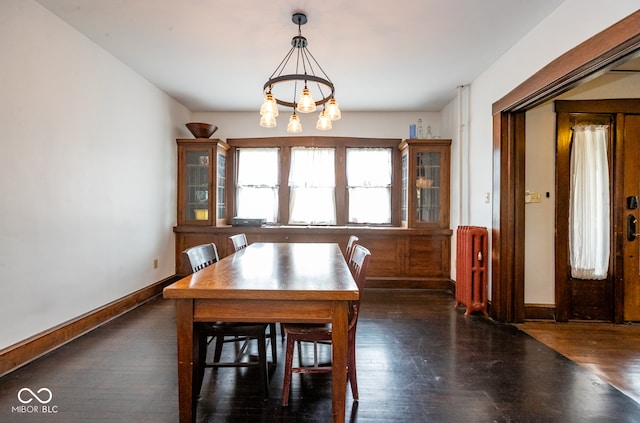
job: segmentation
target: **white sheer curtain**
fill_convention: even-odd
[[[608,126],[603,125],[573,126],[573,139],[571,157],[571,165],[569,235],[571,274],[573,278],[597,280],[606,279],[609,265],[610,235],[609,173],[607,156]]]
[[[289,179],[290,193],[290,211],[289,224],[336,224],[335,195],[335,152],[333,148],[317,148],[293,147],[291,151],[291,159]]]
[[[346,159],[346,172],[349,197],[349,223],[370,223],[385,224],[391,222],[391,191],[392,169],[391,160],[393,155],[390,148],[348,148]]]
[[[236,213],[237,217],[254,218],[265,218],[268,223],[276,222],[278,214],[278,198],[279,152],[278,148],[241,148],[237,150],[238,166],[236,185]]]

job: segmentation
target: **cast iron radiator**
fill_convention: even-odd
[[[475,226],[458,226],[457,230],[456,253],[456,272],[455,309],[462,305],[466,307],[465,316],[475,311],[481,311],[487,318],[487,263],[488,233],[487,228]]]

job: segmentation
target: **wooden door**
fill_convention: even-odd
[[[611,164],[614,141],[614,119],[610,114],[568,113],[557,113],[557,147],[556,178],[557,182],[556,191],[556,317],[557,321],[581,320],[614,321],[614,280],[613,265],[614,251],[610,250],[610,262],[608,274],[606,279],[598,280],[579,279],[572,277],[569,259],[569,209],[570,187],[570,161],[572,146],[572,127],[576,125],[609,125],[609,155],[610,193],[614,192],[613,183],[614,177],[613,168]],[[610,239],[614,239],[613,213],[610,222]]]
[[[623,253],[624,251],[624,281],[623,285],[624,297],[624,321],[640,321],[640,236],[633,235],[640,232],[640,207],[638,203],[640,194],[640,115],[624,115],[624,183],[624,223],[623,227],[625,231]]]
[[[633,99],[617,100],[594,100],[556,101],[557,122],[556,189],[556,308],[557,320],[564,321],[571,319],[609,320],[619,324],[625,321],[640,321],[640,237],[632,235],[640,232],[640,204],[636,206],[636,198],[640,197],[640,101]],[[605,283],[576,281],[571,278],[568,262],[568,235],[567,230],[568,212],[569,162],[571,142],[571,126],[578,124],[606,124],[610,126],[609,139],[611,210],[611,242],[609,276]]]

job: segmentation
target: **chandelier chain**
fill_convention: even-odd
[[[281,75],[284,70],[286,66],[286,64],[289,60],[295,49],[295,47],[292,47],[280,63],[276,68],[269,78],[270,80],[277,76],[281,76]]]

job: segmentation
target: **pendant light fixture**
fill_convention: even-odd
[[[302,125],[296,112],[303,114],[316,111],[317,106],[323,106],[316,125],[316,129],[325,130],[332,129],[331,121],[341,119],[341,112],[334,97],[335,87],[327,75],[307,48],[307,39],[301,35],[301,26],[307,23],[307,16],[302,13],[294,13],[291,21],[298,26],[298,35],[293,37],[291,43],[292,47],[263,86],[264,101],[260,109],[260,126],[269,128],[276,126],[276,118],[279,113],[277,105],[293,108],[287,129],[288,133],[301,133]],[[284,99],[292,95],[291,102]]]
[[[316,124],[316,129],[321,130],[327,130],[332,129],[332,124],[330,119],[327,114],[325,109],[323,109],[320,114],[318,120]]]
[[[287,132],[292,133],[298,133],[302,132],[302,126],[300,122],[298,117],[294,111],[289,120],[289,122],[287,128]]]

